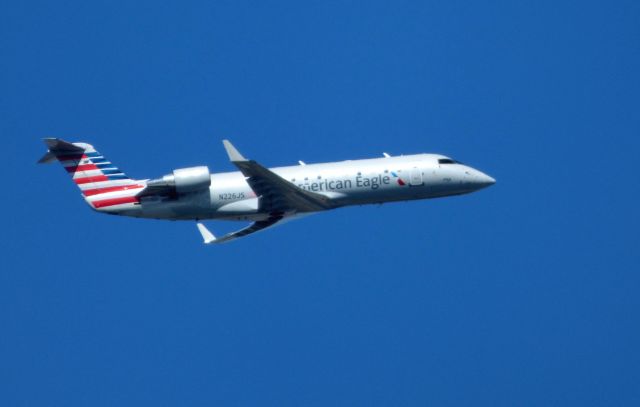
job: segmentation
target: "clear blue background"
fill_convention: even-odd
[[[399,405],[576,406],[636,405],[640,404],[639,183],[640,4],[636,1],[354,2],[83,2],[4,1],[0,7],[0,132],[4,151],[0,283],[0,404],[5,406],[224,405],[251,406]],[[193,222],[165,222],[102,216],[90,211],[60,166],[35,166],[35,162],[45,151],[42,136],[89,142],[133,177],[158,177],[180,167],[207,164],[214,171],[232,170],[219,140],[229,137],[244,154],[270,166],[398,154],[438,151],[475,166],[499,180],[492,188],[470,195],[446,199],[344,209],[312,217],[220,247],[204,247]],[[211,223],[214,232],[228,231],[239,225]]]

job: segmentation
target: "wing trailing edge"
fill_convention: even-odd
[[[257,221],[244,228],[234,232],[232,232],[218,238],[202,223],[198,221],[197,226],[205,244],[212,244],[223,243],[261,231],[272,227],[279,226],[288,222],[302,218],[310,215],[314,213],[298,213],[296,214],[275,214],[264,220]]]
[[[229,233],[221,237],[217,238],[205,225],[200,222],[196,224],[203,238],[205,244],[223,243],[242,237],[249,235],[276,225],[285,217],[282,215],[272,215],[267,220],[257,221],[246,227],[237,231]]]

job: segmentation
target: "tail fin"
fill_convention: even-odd
[[[125,209],[140,202],[134,195],[144,186],[144,182],[132,180],[98,152],[91,145],[84,143],[71,143],[55,138],[45,138],[44,141],[49,150],[37,163],[47,163],[58,160],[72,177],[73,181],[79,188],[86,201],[92,208],[105,211]]]

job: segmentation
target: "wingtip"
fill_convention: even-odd
[[[229,140],[225,139],[224,138],[223,143],[223,144],[227,153],[229,157],[230,161],[235,162],[242,161],[246,161],[248,160],[244,157],[242,155],[233,145]]]
[[[198,221],[197,226],[204,240],[204,244],[209,244],[215,242],[216,240],[215,236],[201,223],[199,222]]]

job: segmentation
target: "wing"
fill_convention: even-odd
[[[334,206],[330,199],[323,195],[301,189],[255,161],[244,158],[228,140],[222,141],[232,163],[237,166],[246,178],[248,184],[260,199],[260,210],[271,213],[296,212],[311,212],[334,208]]]
[[[201,223],[196,224],[206,244],[223,243],[293,220],[317,211],[334,208],[333,202],[326,196],[301,189],[255,161],[245,159],[228,140],[222,140],[231,162],[237,166],[246,178],[247,183],[260,199],[260,210],[271,214],[267,219],[255,222],[245,228],[225,235],[218,238]]]
[[[247,227],[237,231],[229,233],[221,237],[217,238],[201,223],[197,223],[197,226],[204,240],[204,244],[214,244],[227,242],[257,232],[283,223],[296,217],[294,216],[285,217],[282,215],[272,215],[267,220],[257,221]]]

